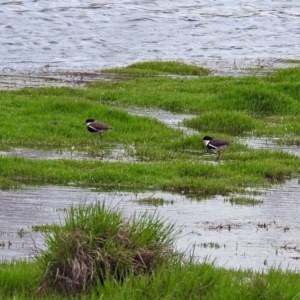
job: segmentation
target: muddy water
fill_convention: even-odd
[[[0,248],[0,255],[1,259],[24,258],[29,258],[34,247],[43,248],[43,241],[40,233],[36,233],[31,230],[32,225],[49,223],[62,221],[65,213],[64,209],[70,206],[98,201],[101,202],[105,201],[108,206],[122,209],[125,216],[130,216],[136,212],[155,212],[172,223],[176,223],[176,229],[181,229],[176,245],[179,250],[185,251],[195,245],[195,256],[201,261],[206,258],[216,259],[218,265],[228,268],[250,268],[258,270],[266,269],[272,266],[279,266],[285,268],[300,269],[300,255],[299,236],[300,222],[298,217],[300,212],[299,198],[299,185],[297,180],[293,180],[267,191],[260,198],[264,202],[256,206],[249,206],[233,205],[226,201],[220,196],[200,201],[192,200],[180,195],[171,194],[163,192],[142,192],[138,193],[124,192],[106,192],[88,189],[83,189],[68,187],[27,187],[16,191],[0,191],[1,204],[0,208],[1,222],[0,243],[4,242],[5,246]],[[136,201],[150,196],[162,198],[169,202],[165,205],[156,207],[148,205],[141,205]],[[21,228],[25,233],[23,237],[18,236]],[[206,247],[211,243],[218,247]],[[13,244],[8,249],[8,240]]]

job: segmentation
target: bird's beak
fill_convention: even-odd
[[[81,124],[83,125],[87,124],[85,123]]]

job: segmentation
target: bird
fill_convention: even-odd
[[[208,150],[210,150],[215,153],[218,153],[218,155],[216,159],[217,162],[219,158],[222,151],[224,151],[227,147],[227,146],[231,144],[231,142],[222,139],[216,138],[214,138],[209,136],[205,136],[203,139],[203,141],[205,144]]]
[[[114,129],[111,126],[97,120],[93,119],[87,119],[83,125],[86,124],[87,128],[88,131],[92,133],[99,134],[100,136],[101,139],[102,137],[102,133],[106,132],[108,130]]]

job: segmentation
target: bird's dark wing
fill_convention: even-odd
[[[112,127],[104,123],[97,121],[94,122],[89,125],[91,126],[98,130],[105,130],[112,129]]]
[[[215,138],[211,140],[209,144],[210,145],[215,148],[221,147],[227,145],[231,144],[229,143],[231,142],[220,139],[215,139]]]
[[[99,130],[94,127],[90,124],[90,125],[87,126],[88,131],[94,133],[98,132]]]

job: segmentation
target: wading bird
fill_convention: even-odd
[[[202,139],[205,144],[208,150],[210,150],[215,153],[218,153],[218,155],[216,159],[217,162],[219,158],[222,151],[224,151],[231,142],[224,140],[216,138],[210,137],[211,136],[206,136]]]
[[[101,122],[94,119],[87,119],[84,124],[86,124],[87,128],[88,131],[92,133],[99,134],[100,136],[101,139],[102,137],[102,133],[107,132],[105,131],[113,129],[112,127],[106,124]]]

